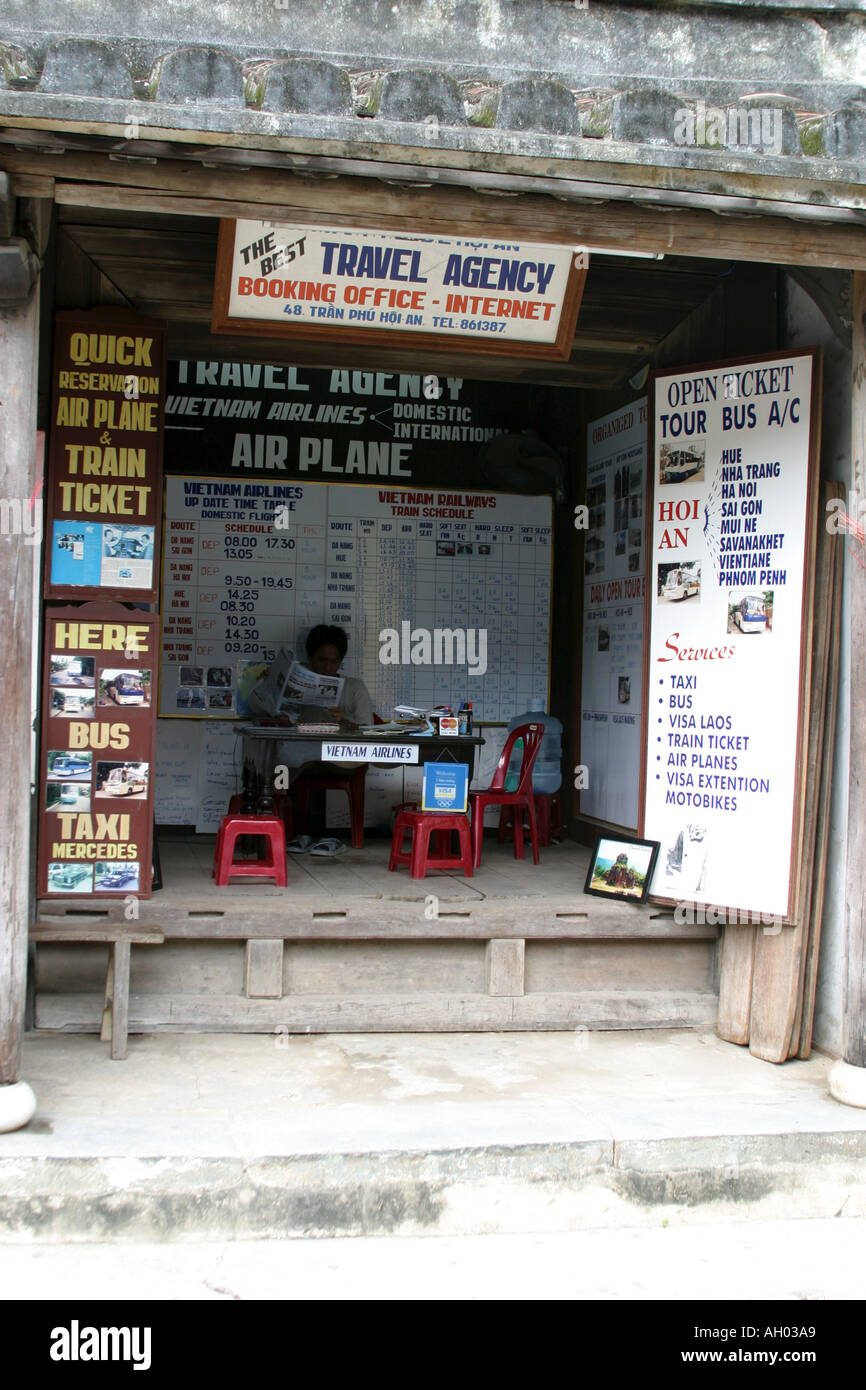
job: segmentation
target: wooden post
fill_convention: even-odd
[[[844,983],[842,1061],[834,1065],[829,1076],[831,1095],[844,1102],[866,1108],[866,895],[863,888],[866,881],[866,566],[866,546],[853,535],[849,537],[847,567],[850,620],[850,670],[849,789],[846,870],[846,979]],[[856,510],[866,499],[866,272],[853,273],[852,400],[852,490]]]
[[[245,993],[247,998],[281,998],[283,986],[283,966],[284,944],[282,939],[261,938],[248,940],[246,946]]]
[[[38,284],[24,306],[0,307],[0,499],[6,512],[0,538],[0,650],[4,654],[0,667],[0,759],[4,781],[4,811],[0,851],[0,1131],[28,1123],[36,1105],[31,1090],[20,1079],[26,986],[30,860],[31,682],[31,663],[34,658],[33,617],[34,534],[34,516],[29,506],[35,484],[38,303]],[[20,1108],[24,1091],[30,1107]]]
[[[524,993],[525,941],[521,939],[502,939],[498,938],[488,941],[486,949],[486,964],[487,991],[490,996],[521,997]]]

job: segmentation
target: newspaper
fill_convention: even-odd
[[[292,713],[302,706],[310,706],[326,709],[339,706],[344,684],[344,677],[319,675],[298,662],[292,650],[281,648],[272,664],[267,677],[256,689],[257,698],[270,714]]]
[[[319,675],[294,660],[289,669],[282,697],[282,706],[314,706],[327,709],[339,706],[344,684],[344,678],[337,676],[329,676]]]

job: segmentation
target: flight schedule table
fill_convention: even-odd
[[[472,700],[475,719],[506,720],[533,698],[547,698],[552,546],[551,499],[492,493],[446,493],[437,490],[177,476],[166,480],[166,515],[162,586],[163,643],[160,714],[220,718],[249,715],[248,694],[281,646],[295,647],[303,657],[303,637],[320,621],[344,628],[350,643],[343,674],[361,676],[382,714],[401,702],[426,707]]]

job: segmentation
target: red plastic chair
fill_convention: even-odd
[[[298,822],[303,829],[307,814],[310,794],[313,790],[333,790],[346,792],[349,799],[352,848],[362,848],[364,843],[364,822],[367,763],[350,773],[309,773],[298,776],[291,788],[297,795]],[[374,713],[373,722],[379,724],[384,721]]]
[[[540,847],[547,847],[560,840],[564,829],[560,796],[559,792],[549,793],[533,792],[535,805]],[[500,843],[504,842],[508,832],[513,831],[514,809],[504,805],[501,810],[498,837]]]
[[[473,877],[472,847],[469,820],[464,812],[429,812],[400,810],[396,819],[389,861],[389,871],[394,871],[401,865],[409,865],[412,879],[423,879],[430,868],[454,872],[459,870],[469,877]],[[447,846],[442,845],[441,836],[450,836],[452,829],[458,832],[460,850],[457,856],[447,853]],[[407,832],[411,835],[411,845],[408,851],[403,851],[403,841]],[[438,847],[430,848],[430,835],[439,837]]]
[[[484,824],[484,811],[489,804],[514,807],[513,823],[515,858],[522,859],[524,855],[523,815],[517,808],[525,808],[529,823],[534,863],[539,864],[538,828],[532,786],[532,772],[544,735],[544,725],[529,722],[513,730],[508,737],[489,788],[483,791],[469,791],[471,810],[475,868],[480,867]],[[523,754],[517,790],[511,792],[505,791],[505,779],[514,746],[518,739],[523,740]]]

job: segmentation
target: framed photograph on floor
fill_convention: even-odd
[[[601,834],[594,849],[585,884],[584,893],[606,898],[613,897],[643,903],[646,899],[660,846],[658,841],[645,840],[623,835],[609,835]]]

